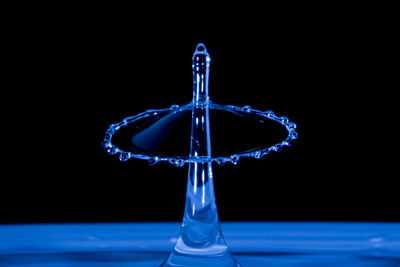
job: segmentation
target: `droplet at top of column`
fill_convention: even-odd
[[[209,70],[211,59],[204,44],[200,42],[196,47],[195,51],[192,58],[193,80],[193,104],[196,106],[203,106],[208,103],[209,98],[208,91]]]

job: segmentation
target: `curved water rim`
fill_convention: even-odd
[[[107,130],[101,146],[105,148],[110,155],[118,155],[120,161],[126,161],[130,159],[136,159],[147,160],[151,166],[159,162],[167,162],[177,167],[183,166],[187,163],[198,163],[215,162],[221,166],[228,162],[236,165],[241,158],[252,158],[259,159],[271,152],[280,152],[284,146],[291,146],[292,142],[297,139],[298,134],[295,130],[297,125],[284,116],[277,117],[272,110],[263,111],[257,110],[252,108],[248,105],[241,107],[230,105],[222,105],[214,103],[209,100],[209,109],[228,111],[243,116],[247,114],[269,119],[278,123],[286,128],[287,132],[287,137],[283,140],[271,146],[265,147],[260,147],[229,155],[216,157],[210,156],[160,156],[126,151],[116,146],[112,142],[112,138],[115,133],[128,125],[145,118],[149,118],[158,116],[172,112],[189,111],[193,109],[193,104],[192,102],[183,106],[176,105],[163,109],[151,109],[130,117],[125,118],[120,122],[111,124]]]

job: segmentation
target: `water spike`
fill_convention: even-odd
[[[193,80],[193,99],[192,101],[195,106],[202,106],[208,103],[209,98],[208,87],[209,76],[210,58],[206,48],[203,43],[199,43],[197,46],[192,58]]]
[[[191,103],[184,106],[172,105],[165,109],[151,109],[133,116],[126,118],[118,124],[112,124],[106,132],[102,145],[110,155],[119,154],[119,161],[125,161],[132,159],[138,159],[147,160],[149,164],[153,165],[160,161],[166,161],[179,168],[188,162],[188,179],[186,195],[186,203],[191,204],[185,206],[185,213],[179,237],[173,251],[167,260],[160,266],[186,266],[185,261],[192,263],[197,266],[204,266],[216,258],[215,265],[224,266],[240,266],[229,253],[220,228],[214,193],[212,165],[214,161],[220,165],[230,162],[235,166],[241,158],[251,157],[259,159],[272,151],[280,152],[283,146],[289,146],[293,140],[297,138],[296,125],[290,122],[286,116],[278,117],[271,111],[262,111],[253,109],[248,105],[241,107],[229,105],[219,105],[211,102],[209,98],[208,84],[211,59],[204,44],[200,42],[196,47],[192,60],[193,76],[193,98]],[[192,111],[192,129],[190,141],[190,156],[157,156],[151,153],[140,154],[136,149],[131,152],[127,152],[110,143],[114,133],[122,128],[143,118],[158,119],[164,114],[178,115],[182,111]],[[275,145],[268,148],[261,146],[235,154],[224,155],[213,158],[211,151],[211,143],[209,114],[211,109],[228,111],[244,117],[254,118],[262,124],[265,119],[269,119],[285,127],[288,133],[286,139]],[[163,117],[161,122],[156,125],[162,132],[162,127],[170,123]],[[147,141],[151,144],[152,140],[146,134]]]
[[[197,44],[195,51],[193,55],[193,57],[197,55],[207,55],[205,56],[209,57],[209,55],[205,46],[204,43],[201,43]]]

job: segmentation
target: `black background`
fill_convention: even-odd
[[[391,147],[396,138],[392,124],[385,121],[386,113],[381,108],[391,106],[386,100],[390,98],[382,89],[389,74],[382,61],[381,38],[369,35],[374,27],[373,15],[365,19],[324,9],[317,12],[305,8],[300,12],[292,11],[244,17],[237,15],[231,21],[217,15],[212,19],[204,12],[189,12],[187,18],[177,18],[171,15],[138,18],[139,9],[129,16],[105,13],[82,20],[72,15],[63,17],[61,24],[55,14],[53,18],[26,20],[16,31],[15,47],[3,52],[13,60],[9,68],[12,82],[7,86],[12,104],[6,108],[4,126],[10,137],[4,146],[5,157],[0,200],[0,223],[107,221],[180,221],[183,214],[185,198],[187,167],[177,168],[164,164],[149,166],[146,162],[131,160],[125,163],[119,162],[117,157],[109,156],[100,145],[109,124],[151,108],[164,108],[174,104],[186,104],[191,100],[192,86],[191,57],[197,42],[204,42],[212,58],[210,82],[210,98],[218,104],[249,105],[260,110],[272,110],[279,116],[286,116],[298,126],[299,139],[290,147],[259,160],[241,160],[239,165],[214,166],[215,189],[220,220],[317,221],[400,221],[398,209],[398,195],[392,170],[395,163]]]

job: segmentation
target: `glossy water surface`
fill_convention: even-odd
[[[235,258],[244,266],[253,267],[275,266],[282,267],[315,267],[320,266],[335,267],[339,266],[354,267],[400,267],[400,223],[291,223],[287,222],[269,223],[262,222],[254,223],[242,222],[228,223],[224,222],[221,226],[228,245]],[[87,223],[85,224],[42,224],[4,225],[0,226],[0,266],[12,267],[17,266],[21,267],[54,266],[94,266],[138,266],[155,267],[160,265],[168,256],[176,241],[180,230],[180,223]]]

